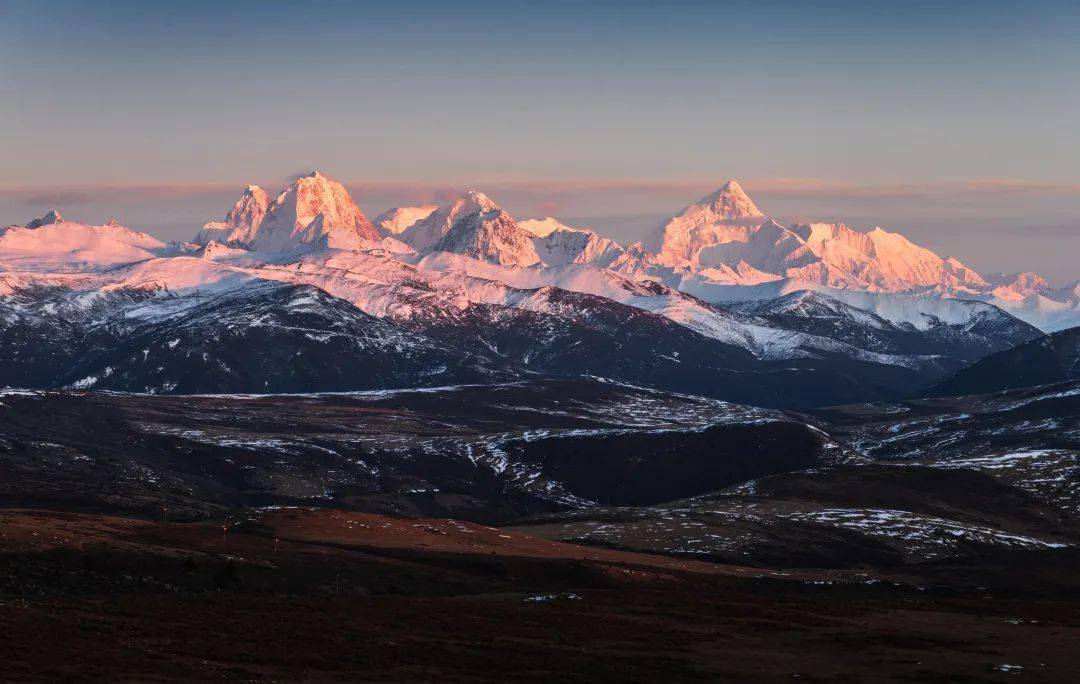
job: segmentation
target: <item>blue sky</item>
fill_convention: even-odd
[[[1075,82],[1080,69],[1080,2],[1046,2],[530,2],[80,2],[0,0],[0,224],[22,220],[45,190],[93,186],[111,187],[269,184],[312,167],[351,183],[415,183],[419,187],[566,182],[624,184],[633,213],[662,215],[697,198],[646,193],[639,183],[684,184],[688,190],[734,177],[771,187],[783,181],[813,181],[834,191],[835,212],[859,208],[858,219],[872,223],[906,219],[887,203],[867,205],[866,195],[836,196],[840,189],[999,181],[1058,189],[1039,196],[981,202],[961,193],[913,229],[948,245],[970,237],[979,220],[1003,221],[1001,206],[1018,220],[1004,223],[978,258],[990,269],[1005,260],[1023,226],[1055,231],[1080,248],[1080,91]],[[616,222],[619,214],[579,199],[566,212]],[[156,199],[161,215],[177,215],[176,194]],[[786,215],[801,212],[794,199],[779,206]],[[134,211],[139,222],[152,222],[150,209]],[[159,225],[159,231],[182,230],[177,220]],[[225,210],[206,202],[210,217]]]

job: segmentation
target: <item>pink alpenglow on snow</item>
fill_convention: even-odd
[[[208,223],[194,240],[200,243],[216,240],[264,252],[283,251],[303,245],[324,244],[329,247],[347,249],[360,248],[369,242],[378,242],[382,237],[357,206],[342,184],[316,171],[296,179],[270,203],[265,192],[257,186],[249,186],[222,223]]]
[[[316,172],[299,177],[273,199],[258,185],[249,185],[222,221],[206,223],[190,245],[168,244],[114,223],[95,227],[64,220],[58,212],[0,232],[0,269],[23,274],[91,271],[104,266],[142,262],[140,279],[161,273],[163,289],[177,286],[165,265],[150,266],[156,258],[201,259],[199,271],[219,283],[256,272],[230,270],[237,259],[293,252],[341,251],[370,253],[378,261],[365,265],[363,277],[390,284],[401,278],[419,282],[431,268],[439,273],[433,286],[448,293],[448,273],[465,273],[488,283],[468,285],[463,301],[491,297],[492,281],[528,289],[555,286],[645,307],[717,337],[740,344],[757,333],[733,333],[731,321],[715,322],[715,314],[672,293],[718,303],[768,298],[800,290],[815,290],[902,323],[920,326],[932,318],[964,318],[949,302],[953,299],[974,299],[992,303],[1034,325],[1050,330],[1080,323],[1080,294],[1075,287],[1056,290],[1034,272],[984,277],[955,258],[942,257],[899,234],[877,227],[865,233],[842,223],[801,223],[786,226],[767,217],[735,180],[663,223],[645,243],[624,246],[589,229],[571,226],[554,217],[518,221],[482,192],[470,189],[441,206],[399,207],[380,214],[377,227],[369,222],[341,183]],[[355,297],[355,284],[343,290],[321,275],[309,282]],[[260,275],[280,279],[281,273],[257,268]],[[367,261],[351,259],[347,271]],[[670,294],[660,297],[654,288],[663,287]],[[384,303],[370,309],[378,316]]]

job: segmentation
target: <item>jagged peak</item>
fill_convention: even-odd
[[[26,224],[26,228],[38,228],[42,226],[56,224],[64,222],[64,219],[59,212],[54,209],[50,209],[42,218],[35,219]]]
[[[252,184],[246,187],[241,197],[226,215],[224,222],[208,222],[193,241],[205,245],[211,240],[267,251],[287,250],[302,244],[328,244],[337,248],[349,248],[360,245],[364,240],[379,240],[380,236],[352,199],[341,183],[316,171],[296,177],[272,202],[260,186]],[[331,239],[323,239],[332,233]]]
[[[309,244],[318,242],[325,235],[333,234],[332,245],[339,247],[362,240],[378,240],[382,238],[354,201],[343,184],[317,171],[297,178],[281,193],[269,207],[251,242],[257,248],[271,251],[294,246],[299,243]]]
[[[484,213],[502,210],[492,199],[482,192],[470,188],[441,206],[426,217],[415,222],[400,234],[402,240],[420,253],[431,247],[449,233],[454,224],[463,217],[479,212]]]
[[[530,266],[540,261],[530,234],[520,228],[508,213],[496,206],[490,209],[479,208],[460,215],[446,234],[431,247],[431,251],[442,251],[456,253],[503,265]]]

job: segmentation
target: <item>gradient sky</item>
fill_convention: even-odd
[[[515,214],[555,213],[594,224],[616,237],[628,239],[732,176],[743,180],[767,213],[783,217],[845,219],[862,229],[880,222],[985,270],[1034,268],[1057,280],[1080,277],[1069,256],[1080,253],[1080,54],[1078,2],[612,2],[221,2],[83,2],[0,0],[0,224],[21,222],[53,203],[77,218],[100,220],[112,216],[165,237],[189,237],[190,228],[223,213],[245,182],[278,188],[290,174],[314,168],[351,184],[369,215],[407,198],[432,196],[469,186],[485,189]]]

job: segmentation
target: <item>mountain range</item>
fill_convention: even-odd
[[[315,172],[297,178],[273,198],[259,186],[249,185],[222,221],[208,222],[189,242],[167,243],[117,224],[87,225],[66,220],[57,212],[0,233],[0,385],[107,389],[160,393],[321,391],[458,384],[543,376],[596,376],[766,406],[801,406],[885,399],[915,392],[958,372],[982,357],[1040,337],[1044,331],[1080,320],[1079,288],[1054,291],[1037,275],[987,276],[879,228],[863,234],[843,224],[808,223],[785,226],[768,218],[734,180],[680,212],[640,243],[625,245],[550,217],[519,222],[484,193],[470,190],[443,205],[394,208],[370,222],[339,182]]]

